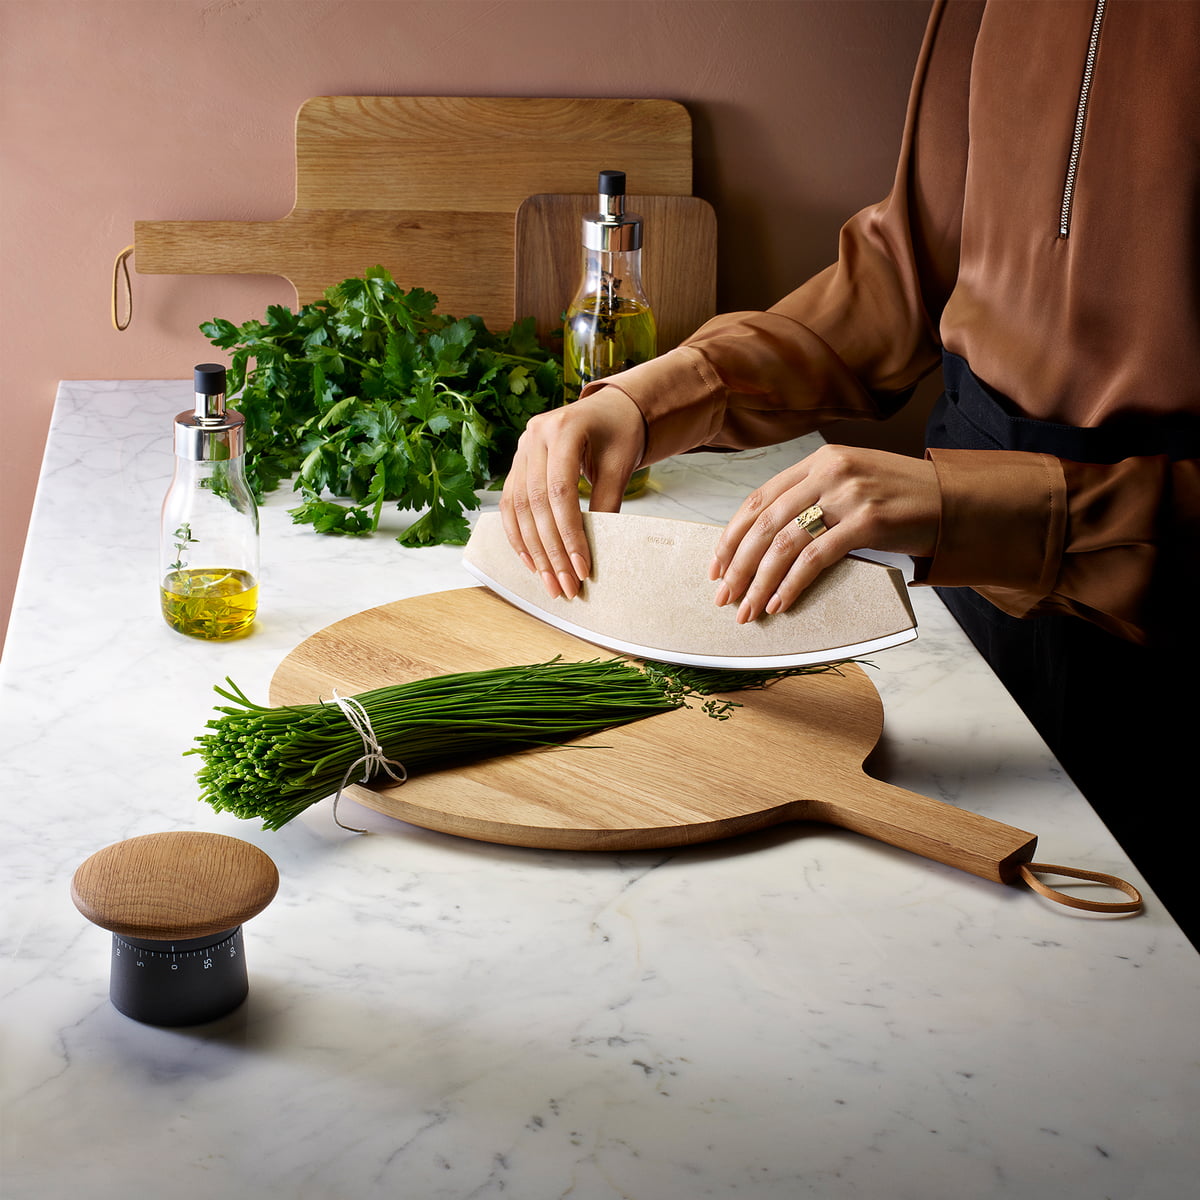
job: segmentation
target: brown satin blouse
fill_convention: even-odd
[[[895,183],[887,199],[855,215],[842,229],[838,261],[765,312],[728,313],[707,323],[679,348],[612,380],[640,407],[647,427],[646,463],[701,446],[739,448],[782,442],[836,419],[889,417],[919,380],[939,366],[942,348],[966,358],[974,372],[1031,418],[1092,427],[1132,414],[1200,413],[1200,1],[1102,0],[1089,87],[1083,85],[1097,11],[1097,0],[939,0],[933,8],[913,81]],[[1139,643],[1154,634],[1150,586],[1166,553],[1192,564],[1200,554],[1200,460],[1138,457],[1099,467],[1027,452],[931,449],[942,493],[941,525],[935,555],[916,564],[918,583],[974,587],[1011,615],[1069,611]]]

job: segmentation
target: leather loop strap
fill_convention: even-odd
[[[1019,873],[1026,884],[1034,891],[1051,900],[1073,908],[1100,913],[1133,913],[1141,911],[1143,904],[1140,892],[1131,884],[1113,875],[1046,863],[1029,863],[1020,865]],[[1038,878],[1035,872],[1050,874],[1100,883],[1123,892],[1130,897],[1129,901],[1105,902],[1082,899],[1065,893],[1051,887]]]
[[[129,245],[121,251],[114,262],[111,303],[111,318],[113,326],[117,331],[124,331],[131,324],[133,307],[131,284],[127,260],[134,251],[134,245]],[[122,324],[118,314],[118,302],[120,281],[122,273],[124,277],[124,287],[126,299],[126,316]]]

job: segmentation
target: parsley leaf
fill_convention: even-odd
[[[478,491],[496,487],[511,464],[517,441],[531,415],[563,403],[561,359],[538,343],[531,318],[502,333],[491,332],[478,316],[457,318],[437,312],[438,296],[424,289],[402,290],[381,265],[327,289],[322,300],[291,310],[281,305],[269,305],[263,318],[239,325],[218,317],[199,326],[211,343],[229,352],[228,389],[246,422],[248,480],[258,499],[291,477],[304,502],[290,511],[294,521],[328,534],[359,535],[376,531],[385,503],[419,514],[397,540],[407,546],[465,543],[470,532],[465,512],[479,507]]]

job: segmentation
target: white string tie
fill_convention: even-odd
[[[347,768],[333,803],[334,820],[342,828],[353,832],[364,833],[368,831],[345,825],[337,817],[337,806],[356,769],[361,765],[364,771],[358,783],[367,783],[377,772],[384,772],[397,783],[404,783],[407,779],[407,772],[402,763],[387,756],[378,740],[367,712],[362,704],[354,697],[341,697],[334,688],[332,695],[335,703],[362,740],[364,753]]]

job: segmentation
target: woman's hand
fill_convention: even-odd
[[[714,599],[719,606],[739,601],[738,624],[786,610],[822,570],[859,548],[927,556],[933,555],[940,522],[941,496],[933,463],[890,452],[827,444],[797,464],[776,475],[747,498],[721,534],[710,570],[710,579],[722,581]],[[820,505],[826,530],[813,538],[796,524],[796,518],[812,505]]]
[[[644,454],[645,428],[641,412],[624,393],[614,388],[602,388],[588,397],[532,417],[520,439],[502,494],[500,510],[508,542],[528,568],[540,575],[548,595],[574,598],[591,568],[589,548],[583,531],[578,488],[579,477],[584,474],[591,484],[590,511],[618,512],[625,487]]]

